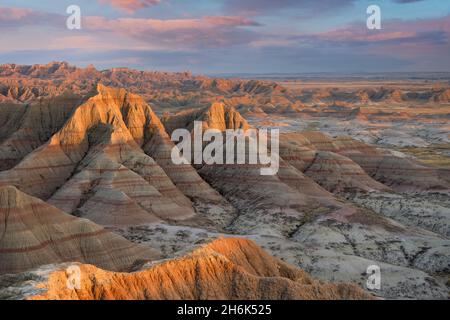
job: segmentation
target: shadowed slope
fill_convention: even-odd
[[[31,299],[79,299],[83,300],[114,299],[296,299],[370,299],[374,298],[353,284],[332,284],[320,282],[312,278],[305,272],[270,256],[252,242],[244,239],[220,239],[183,257],[165,262],[140,272],[132,274],[122,274],[107,272],[88,265],[81,265],[81,290],[69,290],[65,285],[67,277],[65,271],[57,271],[50,274],[48,280],[38,285],[45,290],[42,294],[25,297]]]
[[[280,156],[293,166],[315,181],[330,192],[340,192],[348,189],[353,190],[367,191],[380,190],[389,190],[389,188],[374,180],[356,163],[349,158],[336,153],[336,149],[332,140],[325,135],[318,132],[303,132],[301,133],[290,133],[282,134],[280,144]]]
[[[227,106],[222,103],[217,102],[210,105],[212,106],[201,109],[193,109],[181,112],[168,118],[164,123],[167,130],[170,133],[179,128],[185,128],[189,130],[194,130],[194,121],[201,121],[203,124],[203,129],[216,129],[224,132],[227,129],[241,129],[246,130],[250,128],[250,126],[244,118],[233,107]]]
[[[133,128],[135,138],[142,147],[146,154],[152,157],[163,169],[180,191],[191,199],[203,201],[224,202],[224,199],[202,179],[191,165],[174,165],[171,158],[171,154],[172,150],[175,145],[171,140],[164,127],[158,118],[149,107],[144,110],[135,106],[124,110],[126,114],[125,119],[129,127]],[[140,97],[141,105],[146,104]]]
[[[29,105],[14,104],[10,105],[0,104],[0,112],[2,116],[0,135],[0,170],[4,170],[9,169],[15,165],[26,155],[47,141],[55,132],[59,130],[72,112],[82,99],[72,94],[65,94],[57,97],[42,99]]]
[[[45,144],[27,156],[11,170],[0,173],[0,180],[7,184],[12,184],[29,194],[45,199],[50,199],[51,203],[68,212],[72,213],[79,209],[79,213],[90,216],[88,208],[83,206],[90,197],[96,194],[97,198],[123,193],[152,215],[166,218],[181,219],[192,217],[194,213],[191,202],[178,190],[160,167],[142,151],[132,134],[139,140],[139,133],[136,126],[132,126],[130,131],[124,121],[122,112],[126,113],[130,107],[152,110],[138,97],[123,90],[113,89],[98,85],[98,94],[77,108],[61,129]],[[131,216],[129,221],[147,221],[142,216],[142,211],[136,205],[130,204],[104,201],[106,212],[123,209],[123,205],[134,207],[136,215],[141,216],[135,218]],[[107,225],[113,225],[121,221],[113,218]]]
[[[0,273],[19,273],[45,264],[75,261],[93,264],[106,269],[118,271],[129,270],[141,262],[158,257],[156,251],[136,245],[119,236],[114,234],[87,220],[73,217],[42,201],[27,195],[10,186],[1,186],[0,193]]]
[[[376,180],[399,192],[410,192],[432,190],[450,190],[450,185],[439,176],[439,170],[424,165],[415,160],[397,155],[389,150],[382,149],[374,147],[348,137],[338,137],[333,144],[336,148],[336,152],[349,158],[360,165],[368,174]]]

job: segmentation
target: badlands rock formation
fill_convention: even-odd
[[[226,198],[239,212],[237,217],[228,228],[232,231],[257,237],[257,241],[266,242],[258,235],[270,235],[274,237],[271,241],[273,249],[286,244],[275,239],[279,237],[293,239],[293,246],[308,251],[312,262],[307,262],[301,257],[302,265],[314,272],[321,268],[313,260],[329,261],[337,273],[351,273],[336,256],[336,251],[365,259],[388,262],[393,265],[410,268],[431,253],[428,248],[433,248],[434,253],[438,252],[432,267],[427,269],[428,272],[448,272],[448,241],[437,235],[413,229],[418,225],[425,226],[424,224],[407,223],[410,228],[353,204],[343,202],[316,184],[316,181],[325,188],[338,194],[344,194],[349,191],[374,192],[392,192],[392,189],[369,176],[360,165],[351,159],[339,153],[339,140],[334,140],[318,132],[306,132],[283,135],[280,148],[280,170],[276,176],[260,176],[257,165],[203,165],[199,170],[200,175]],[[407,286],[411,292],[418,292],[427,281],[422,273],[407,269],[401,271],[397,269],[393,273],[404,272],[419,280],[412,286]],[[403,287],[406,283],[397,278],[390,278],[392,286],[386,286],[385,295],[399,294],[395,287],[399,285]],[[445,289],[441,287],[436,291],[429,287],[429,294],[443,297]],[[190,111],[174,116],[172,121],[177,122],[179,117],[184,118]],[[403,169],[414,168],[414,162],[406,162]],[[350,263],[357,265],[366,261],[357,259]],[[281,256],[286,256],[286,247],[278,252]],[[186,128],[192,127],[191,123],[184,121]],[[247,178],[239,180],[243,175]],[[430,172],[437,171],[430,168]],[[225,129],[234,129],[230,126]],[[417,232],[422,234],[416,237]],[[416,184],[422,185],[423,181]]]
[[[342,299],[373,299],[373,297],[354,285],[325,283],[314,279],[305,272],[270,256],[249,240],[229,238],[217,240],[194,251],[185,256],[166,262],[159,263],[145,270],[135,273],[114,273],[105,271],[89,265],[80,265],[81,273],[81,289],[69,290],[65,284],[69,278],[64,270],[56,270],[32,282],[35,288],[18,287],[14,288],[14,278],[9,276],[10,290],[3,293],[4,297],[10,294],[9,298],[44,299],[99,300],[124,299],[152,300],[159,299],[187,299],[191,300],[216,299],[300,299],[304,300],[317,299],[337,300]]]
[[[130,270],[150,260],[158,257],[158,252],[147,247],[142,247],[134,244],[117,235],[112,233],[89,221],[71,216],[40,200],[27,195],[10,186],[0,186],[0,193],[0,244],[0,274],[23,272],[46,264],[76,261],[93,264],[108,270],[121,271]]]
[[[99,93],[77,108],[58,131],[43,145],[29,154],[13,168],[0,174],[0,181],[6,184],[12,184],[31,195],[39,197],[70,213],[77,211],[77,215],[95,216],[99,208],[112,215],[109,222],[107,217],[102,217],[102,222],[107,225],[113,225],[117,223],[133,223],[154,221],[159,217],[175,219],[183,219],[194,215],[191,202],[175,187],[170,179],[154,160],[143,152],[138,143],[142,143],[144,136],[149,139],[159,134],[154,128],[160,124],[148,106],[136,96],[130,95],[124,90],[107,89],[99,84]],[[133,210],[127,211],[129,222],[116,220],[114,210],[123,211],[124,206]],[[114,193],[118,199],[114,202],[109,201]],[[92,197],[98,200],[93,207],[92,201],[87,201]],[[134,119],[140,118],[140,124]]]
[[[179,128],[185,128],[191,131],[194,129],[194,121],[201,121],[203,125],[203,130],[214,129],[222,131],[229,129],[238,130],[236,129],[248,130],[250,127],[246,120],[232,107],[224,105],[224,103],[215,102],[210,106],[199,110],[195,109],[187,110],[170,117],[164,122],[164,125],[168,131],[170,133]]]
[[[418,161],[399,156],[388,150],[382,150],[362,143],[347,137],[339,137],[337,140],[337,152],[350,158],[357,163],[370,175],[378,181],[400,192],[432,190],[448,190],[448,183],[439,176],[438,170],[421,164]]]
[[[80,104],[82,100],[81,98],[70,94],[65,94],[57,97],[46,98],[34,101],[28,106],[21,104],[13,103],[4,105],[2,109],[2,118],[0,121],[0,170],[4,170],[9,169],[19,162],[22,158],[36,148],[43,144],[59,129],[76,106]]]
[[[448,106],[446,86],[434,86],[425,82],[409,87],[404,81],[383,86],[358,82],[335,87],[322,84],[286,82],[281,85],[270,81],[212,79],[184,73],[175,74],[118,69],[99,71],[92,67],[81,69],[62,63],[32,66],[0,65],[0,204],[4,235],[0,242],[1,271],[25,273],[0,278],[0,293],[10,297],[69,298],[308,298],[366,298],[362,293],[347,286],[319,283],[301,271],[273,259],[245,240],[214,243],[198,250],[201,245],[214,239],[236,235],[251,239],[269,253],[325,281],[354,283],[365,289],[367,266],[378,265],[382,268],[382,289],[371,293],[384,298],[448,298],[450,202],[449,197]],[[261,165],[174,165],[171,159],[172,143],[169,135],[177,128],[192,130],[194,121],[203,121],[203,128],[220,130],[276,127],[281,129],[279,169],[275,176],[260,175]],[[58,290],[66,278],[62,262],[83,263],[80,267],[103,287],[94,287],[89,280],[78,294]],[[168,261],[139,269],[143,261],[153,260],[159,255]],[[27,286],[30,277],[47,289],[43,291]],[[195,265],[201,266],[199,282],[189,273]],[[176,274],[181,281],[174,284],[167,279],[168,274]],[[102,269],[113,271],[141,270],[130,274],[111,273]],[[158,285],[158,290],[148,290],[149,285]],[[426,163],[419,155],[426,154]]]
[[[326,189],[332,192],[341,192],[347,189],[354,190],[368,191],[379,190],[387,190],[388,188],[380,183],[372,179],[357,163],[346,157],[337,153],[332,140],[319,132],[305,132],[301,133],[287,133],[282,135],[280,153],[281,157],[287,161],[293,166],[313,179]]]

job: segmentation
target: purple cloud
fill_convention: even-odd
[[[144,68],[175,70],[191,69],[197,72],[237,72],[301,72],[302,68],[329,71],[364,67],[364,61],[370,58],[371,64],[366,68],[376,70],[376,63],[383,67],[398,70],[402,68],[428,70],[450,69],[450,63],[447,56],[450,51],[450,15],[442,18],[409,20],[383,20],[382,30],[368,30],[362,21],[323,32],[313,33],[298,31],[294,28],[281,32],[276,24],[263,26],[254,19],[244,15],[244,10],[251,10],[255,15],[269,13],[273,10],[289,9],[294,6],[302,12],[323,6],[323,2],[282,0],[278,1],[260,0],[249,0],[241,2],[230,0],[225,5],[236,14],[171,19],[121,18],[110,18],[98,16],[82,16],[82,30],[70,31],[65,26],[66,16],[20,8],[0,8],[0,27],[10,28],[2,35],[4,39],[0,59],[15,62],[19,59],[42,62],[46,60],[65,60],[89,62],[107,66],[123,65]],[[324,0],[334,8],[352,4],[353,0]],[[23,27],[25,32],[19,32]]]
[[[30,9],[24,8],[4,7],[0,7],[0,27],[19,27],[27,25],[45,25],[58,24],[65,25],[65,20],[64,16],[56,14],[37,11]]]
[[[171,19],[167,20],[151,19],[124,18],[114,19],[107,19],[103,17],[85,17],[84,27],[89,31],[94,31],[114,33],[141,40],[147,43],[164,45],[164,46],[178,49],[187,48],[220,47],[246,43],[256,38],[256,33],[241,27],[256,27],[261,25],[253,20],[238,16],[207,16],[202,18],[190,19]]]
[[[415,42],[420,39],[427,39],[431,41],[438,39],[441,42],[450,39],[450,15],[445,17],[436,19],[420,19],[407,21],[399,20],[384,21],[382,30],[369,30],[363,27],[359,24],[354,24],[344,28],[340,28],[326,32],[320,33],[315,35],[316,38],[333,42],[354,42],[377,43],[388,41],[404,41]]]
[[[394,2],[402,4],[409,3],[420,2],[425,0],[393,0]]]
[[[327,11],[332,11],[337,9],[346,8],[356,2],[356,0],[323,0],[319,1],[315,0],[244,0],[246,1],[238,0],[224,0],[224,7],[226,11],[234,14],[255,16],[258,15],[262,15],[280,10],[293,8],[302,11],[306,14],[311,13],[315,13]]]
[[[159,4],[162,0],[97,0],[102,4],[108,4],[116,8],[126,12],[128,13],[132,13],[138,10],[151,6]]]

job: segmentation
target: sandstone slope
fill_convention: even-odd
[[[33,299],[60,299],[91,300],[130,299],[146,300],[163,299],[265,299],[306,299],[373,299],[373,297],[352,284],[331,284],[315,280],[305,272],[270,256],[249,240],[228,238],[217,240],[185,256],[153,266],[148,269],[135,273],[112,273],[87,265],[81,265],[81,289],[69,290],[66,285],[67,275],[64,270],[58,270],[50,273],[37,283],[37,287],[42,289],[40,293],[24,292],[22,298]]]
[[[195,214],[190,200],[181,193],[154,160],[145,154],[139,145],[144,136],[149,137],[160,134],[153,129],[155,119],[150,108],[138,97],[128,93],[124,90],[109,89],[99,84],[98,94],[76,108],[59,131],[52,136],[49,141],[23,158],[16,166],[7,171],[0,172],[0,181],[16,186],[28,194],[42,198],[68,212],[88,217],[92,217],[99,213],[94,212],[102,207],[98,205],[103,202],[106,214],[118,215],[114,211],[123,211],[123,206],[134,209],[125,213],[129,216],[129,222],[117,220],[113,216],[109,222],[104,216],[101,221],[107,225],[146,222],[159,218],[182,219],[191,217]],[[101,201],[93,208],[88,201],[92,197]],[[113,193],[118,195],[118,202],[108,201]],[[133,120],[137,118],[144,122],[141,126]],[[130,109],[140,113],[131,117]],[[144,209],[148,214],[145,220]]]
[[[0,244],[0,274],[17,273],[32,269],[46,264],[76,261],[93,264],[109,270],[120,271],[129,270],[148,260],[158,257],[157,251],[136,245],[118,236],[87,220],[77,218],[67,214],[52,206],[40,200],[27,195],[10,186],[0,186],[0,193]]]

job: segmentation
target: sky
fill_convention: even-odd
[[[227,74],[310,73],[314,72],[345,73],[450,71],[450,0],[203,0],[42,0],[38,1],[22,0],[0,0],[0,63],[34,64],[55,61],[64,61],[83,67],[92,64],[99,70],[114,67],[128,67],[143,70],[176,71],[189,71],[199,74]],[[378,5],[381,10],[381,30],[369,30],[366,25],[368,16],[366,12],[368,5]],[[65,10],[71,5],[77,5],[81,10],[81,30],[69,30],[65,24],[69,16]]]

